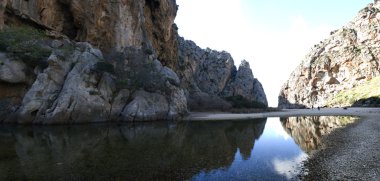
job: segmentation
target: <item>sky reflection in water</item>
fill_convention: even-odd
[[[193,180],[253,180],[257,179],[264,180],[285,180],[293,178],[297,175],[301,165],[301,162],[308,158],[307,156],[284,130],[280,121],[279,118],[268,118],[265,127],[264,131],[260,138],[256,141],[250,156],[248,159],[243,159],[239,151],[239,149],[235,154],[235,158],[230,167],[213,170],[209,172],[203,172],[193,177]]]

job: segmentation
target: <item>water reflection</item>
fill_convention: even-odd
[[[70,180],[86,180],[90,179],[105,180],[185,180],[202,171],[207,172],[213,169],[226,167],[232,164],[238,152],[243,160],[249,159],[256,140],[263,132],[266,123],[266,119],[244,122],[222,122],[177,124],[163,123],[115,126],[111,125],[97,125],[42,127],[0,126],[0,180],[55,180],[59,179]]]
[[[264,131],[260,138],[256,142],[248,160],[243,160],[239,152],[236,152],[234,160],[230,166],[208,171],[201,172],[193,177],[192,180],[198,181],[203,180],[214,180],[216,181],[225,180],[290,180],[295,179],[302,165],[302,163],[307,157],[307,156],[283,129],[279,118],[269,118],[267,119]]]
[[[354,122],[357,118],[352,117],[326,116],[314,116],[312,117],[295,117],[285,118],[281,119],[282,124],[284,129],[305,152],[308,153],[318,149],[321,145],[321,140],[322,136],[329,134],[333,130],[347,125]]]
[[[35,127],[13,126],[0,126],[0,180],[196,180],[285,180],[294,179],[300,169],[302,161],[307,160],[307,153],[317,148],[321,143],[321,137],[334,129],[353,122],[354,118],[342,117],[301,117],[281,119],[273,118],[245,121],[206,122],[172,123],[156,123],[109,125],[87,125],[65,126]]]

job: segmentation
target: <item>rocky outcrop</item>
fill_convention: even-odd
[[[311,52],[305,58],[299,66],[293,72],[288,80],[284,85],[281,90],[279,98],[279,107],[283,107],[290,108],[295,107],[328,106],[339,106],[328,102],[342,90],[348,90],[361,84],[375,77],[380,75],[379,59],[380,55],[380,47],[378,46],[380,39],[378,25],[380,18],[380,2],[376,2],[372,3],[358,13],[355,19],[339,30],[332,31],[330,36],[326,39],[313,47]]]
[[[1,118],[6,122],[52,124],[73,123],[115,121],[130,121],[176,119],[187,113],[186,99],[182,90],[179,86],[179,80],[176,74],[168,68],[161,65],[159,61],[148,55],[141,50],[126,50],[127,54],[128,61],[122,63],[121,69],[109,70],[103,68],[107,65],[114,67],[106,62],[100,50],[93,48],[89,43],[75,43],[65,40],[55,40],[50,43],[53,52],[47,60],[48,66],[40,72],[36,72],[35,81],[28,88],[28,82],[24,75],[25,62],[18,60],[5,59],[4,65],[0,66],[0,72],[7,72],[0,74],[2,85],[10,85],[21,89],[15,93],[6,93],[2,91],[3,105],[2,112],[9,115]],[[144,76],[128,77],[124,80],[116,80],[121,73],[135,75],[142,73],[143,67],[149,65],[148,72],[143,72]]]
[[[230,54],[209,49],[202,50],[192,42],[179,38],[174,20],[178,8],[174,0],[116,1],[44,0],[5,0],[0,3],[0,39],[0,87],[5,88],[0,90],[0,116],[0,122],[47,124],[57,124],[114,121],[144,121],[178,119],[188,113],[188,107],[202,109],[225,109],[231,107],[231,103],[225,100],[226,97],[240,96],[250,103],[257,101],[267,105],[264,91],[260,83],[254,78],[247,62],[243,62],[238,71]]]
[[[221,94],[225,97],[237,96],[241,96],[250,101],[255,101],[260,102],[266,105],[267,106],[268,104],[264,90],[260,82],[253,76],[252,71],[249,64],[246,60],[243,60],[240,65],[238,70],[236,73],[229,82]]]
[[[177,56],[175,39],[177,35],[176,30],[172,28],[177,10],[177,6],[175,0],[153,0],[137,1],[129,0],[125,1],[119,0],[108,1],[100,0],[91,1],[75,0],[3,0],[0,5],[0,27],[4,21],[9,24],[23,23],[33,24],[62,33],[77,41],[84,41],[88,42],[104,51],[115,49],[120,51],[127,47],[134,47],[139,48],[147,46],[158,55],[158,58],[164,63],[173,66]],[[6,4],[7,10],[4,18],[2,12]]]
[[[193,42],[180,37],[178,38],[179,46],[179,60],[177,69],[177,73],[182,81],[181,86],[186,90],[186,94],[188,98],[190,109],[194,110],[199,109],[226,109],[232,106],[227,100],[223,99],[234,96],[240,96],[249,101],[260,102],[267,106],[267,102],[265,93],[259,81],[254,78],[248,62],[243,60],[238,70],[234,65],[234,61],[231,55],[225,51],[221,52],[209,49],[204,50],[199,47]]]

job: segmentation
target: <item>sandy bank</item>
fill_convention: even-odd
[[[305,164],[305,170],[301,177],[302,180],[380,180],[380,116],[378,115],[369,114],[364,117],[357,124],[353,124],[343,129],[338,129],[323,138],[324,148],[320,150],[310,157],[310,158]]]
[[[323,108],[319,110],[317,109],[284,109],[283,111],[279,112],[252,113],[243,113],[245,114],[237,113],[232,113],[210,112],[193,112],[188,116],[183,119],[190,121],[206,121],[229,120],[243,120],[259,118],[272,117],[283,117],[306,116],[358,116],[362,117],[373,116],[380,116],[380,108],[350,108],[346,109],[340,108]]]

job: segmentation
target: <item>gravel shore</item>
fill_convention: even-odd
[[[324,138],[324,148],[315,153],[305,164],[304,175],[299,177],[303,180],[380,180],[380,116],[368,116],[366,117],[362,117],[360,121],[345,128],[339,129]]]

